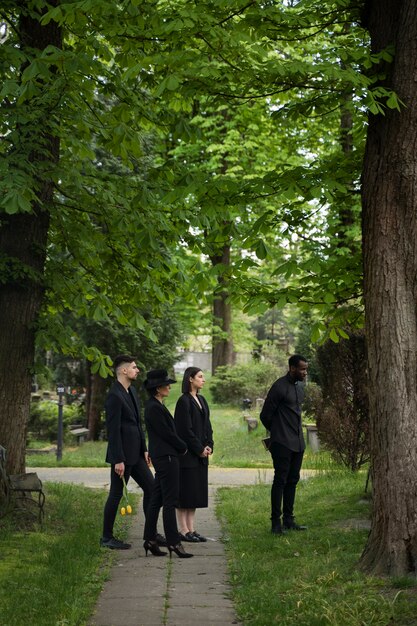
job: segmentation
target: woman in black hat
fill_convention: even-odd
[[[177,434],[173,418],[168,409],[164,406],[163,401],[170,393],[170,385],[176,381],[168,377],[168,372],[162,369],[148,371],[144,386],[150,397],[145,406],[145,421],[147,428],[149,453],[155,470],[155,483],[145,522],[144,535],[144,547],[146,554],[150,551],[154,556],[163,556],[167,553],[160,550],[156,540],[157,530],[157,521],[161,505],[163,509],[163,520],[164,530],[170,555],[174,552],[180,558],[188,558],[194,555],[185,552],[180,540],[177,525],[175,508],[178,504],[179,490],[179,466],[178,455],[187,453],[187,445]]]

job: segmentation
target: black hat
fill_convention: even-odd
[[[163,369],[154,369],[147,372],[146,378],[143,384],[146,390],[153,389],[174,383],[176,382],[176,380],[169,378],[167,370]]]

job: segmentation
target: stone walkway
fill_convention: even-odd
[[[38,468],[28,468],[28,471],[36,472],[42,481],[67,482],[71,482],[95,488],[108,488],[110,473],[108,468],[73,468],[69,467],[49,468]],[[273,469],[257,469],[225,468],[209,467],[209,484],[214,487],[221,486],[229,486],[246,485],[260,483],[272,483]],[[129,490],[133,491],[136,489],[141,492],[134,481],[129,482]]]
[[[192,559],[179,559],[176,555],[163,557],[154,557],[149,552],[146,558],[142,543],[142,523],[133,523],[129,537],[133,547],[129,550],[117,552],[117,561],[112,570],[110,579],[106,582],[97,604],[90,626],[154,626],[169,625],[194,626],[199,623],[209,626],[226,626],[239,623],[236,617],[227,580],[227,569],[224,547],[220,539],[220,528],[214,513],[215,494],[211,489],[209,509],[197,512],[200,532],[209,538],[208,543],[190,544],[183,544],[186,550],[194,554]]]
[[[206,626],[228,626],[239,624],[233,605],[227,575],[227,565],[224,547],[221,538],[221,529],[215,515],[216,491],[219,486],[233,486],[272,481],[273,470],[227,469],[211,467],[209,471],[209,508],[197,512],[196,520],[198,531],[209,539],[208,543],[183,544],[186,550],[194,554],[192,559],[179,559],[176,555],[156,558],[150,554],[146,557],[142,546],[143,518],[140,511],[138,523],[134,518],[128,537],[133,546],[130,550],[117,552],[117,560],[100,596],[89,626],[195,626],[199,624]],[[71,482],[97,488],[109,487],[109,470],[104,468],[81,469],[75,468],[33,468],[42,481]],[[138,489],[133,480],[129,485],[130,490]]]

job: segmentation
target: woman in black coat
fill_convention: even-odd
[[[176,381],[169,378],[166,370],[161,369],[148,372],[144,385],[150,396],[145,406],[144,416],[147,429],[149,453],[155,472],[154,488],[152,494],[146,517],[144,531],[144,547],[146,554],[150,551],[154,556],[164,556],[167,552],[161,551],[157,543],[157,522],[161,505],[163,509],[163,523],[168,549],[171,557],[173,551],[181,558],[187,558],[194,555],[185,552],[181,543],[177,525],[175,509],[178,504],[179,492],[179,466],[178,455],[184,455],[187,451],[187,445],[177,434],[173,418],[168,409],[164,406],[163,401],[170,393],[170,384]]]
[[[182,386],[182,395],[177,402],[175,410],[175,423],[178,434],[186,443],[188,450],[186,454],[180,458],[180,485],[179,506],[177,510],[177,516],[182,540],[192,542],[206,541],[206,538],[195,531],[194,523],[196,508],[206,508],[208,504],[208,458],[213,452],[213,434],[210,419],[210,413],[208,405],[204,397],[199,393],[205,382],[203,372],[197,367],[188,367],[184,374]]]

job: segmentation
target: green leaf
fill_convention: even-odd
[[[334,295],[331,293],[328,292],[324,294],[323,301],[327,304],[332,304],[335,300]]]
[[[177,90],[180,84],[180,82],[177,76],[175,75],[170,75],[167,80],[166,83],[166,88],[171,91],[173,91]]]
[[[389,97],[386,102],[387,107],[391,109],[395,109],[399,111],[401,111],[400,102],[395,92],[391,92],[390,96]]]
[[[20,212],[24,212],[28,213],[32,211],[31,203],[23,194],[13,190],[8,192],[2,200],[1,204],[7,214],[12,215]]]
[[[340,338],[335,329],[333,327],[330,331],[329,336],[331,340],[335,343],[339,343],[340,339]]]
[[[265,259],[268,255],[268,249],[264,241],[263,240],[259,240],[255,250],[256,256],[261,260]]]
[[[103,378],[107,378],[107,376],[112,375],[112,373],[110,369],[109,369],[104,361],[103,360],[100,364],[99,371],[99,375]]]

